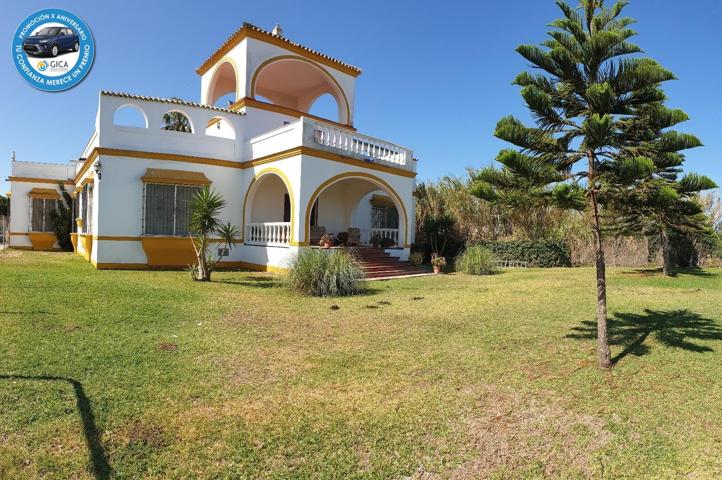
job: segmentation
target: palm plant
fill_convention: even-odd
[[[192,133],[192,128],[189,120],[183,113],[176,111],[169,111],[162,116],[163,124],[162,129],[171,131],[175,131],[188,133]],[[176,97],[172,97],[173,100],[181,100]]]
[[[540,46],[522,45],[516,49],[539,73],[522,72],[513,83],[522,87],[521,94],[536,124],[532,129],[513,117],[505,117],[496,125],[495,136],[516,146],[517,150],[506,150],[496,159],[504,165],[502,172],[484,171],[478,177],[477,194],[496,198],[525,189],[525,196],[540,198],[558,207],[588,211],[594,236],[596,265],[598,362],[601,367],[608,368],[612,365],[607,332],[606,268],[600,218],[601,205],[620,192],[636,189],[655,169],[654,157],[701,145],[695,137],[672,132],[657,136],[656,132],[667,129],[687,117],[681,111],[665,109],[661,104],[666,98],[661,88],[663,82],[674,79],[674,75],[652,59],[633,56],[642,50],[628,40],[637,33],[629,27],[635,20],[620,15],[628,2],[621,0],[608,8],[603,0],[580,0],[577,9],[560,0],[557,4],[564,16],[550,24],[549,38]],[[650,114],[652,105],[657,113]]]
[[[197,261],[191,268],[191,275],[194,280],[203,281],[210,281],[212,272],[223,257],[219,254],[215,259],[210,250],[211,243],[218,243],[220,252],[226,249],[231,249],[236,242],[239,235],[239,228],[229,223],[223,224],[219,218],[220,211],[226,206],[226,202],[219,193],[212,191],[206,186],[199,190],[194,196],[191,202],[191,214],[189,226]],[[217,235],[218,239],[212,239],[211,235]]]

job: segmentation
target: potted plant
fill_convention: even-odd
[[[319,241],[319,245],[323,248],[329,248],[333,245],[334,241],[333,235],[328,234],[328,233],[323,235]]]
[[[379,248],[381,243],[381,239],[382,239],[381,235],[377,233],[375,233],[370,237],[370,242],[374,248]]]
[[[431,263],[433,267],[434,274],[439,274],[446,265],[446,258],[437,254],[433,254],[431,259]]]

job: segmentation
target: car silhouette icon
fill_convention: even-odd
[[[23,50],[28,54],[34,56],[40,56],[49,55],[53,57],[58,56],[61,52],[70,51],[78,52],[80,44],[77,33],[72,28],[62,27],[45,27],[29,37],[23,43]]]

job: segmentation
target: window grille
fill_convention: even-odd
[[[57,200],[53,199],[36,198],[32,198],[31,229],[34,232],[52,232],[53,228],[51,218],[51,212],[57,209]]]
[[[196,186],[146,183],[144,199],[145,203],[144,212],[144,234],[149,235],[184,236],[188,236],[191,210],[191,200],[200,187]]]

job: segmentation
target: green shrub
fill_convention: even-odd
[[[302,294],[316,296],[343,296],[359,294],[365,291],[364,274],[354,256],[344,250],[336,250],[304,249],[294,260],[287,275],[286,282],[290,288]]]
[[[477,244],[488,249],[493,253],[497,260],[527,262],[529,266],[545,268],[558,267],[571,267],[571,256],[570,251],[566,243],[561,240],[540,240],[538,241],[482,241]]]
[[[473,275],[488,275],[496,273],[496,259],[492,251],[479,245],[472,245],[465,250],[455,259],[455,265],[456,271]]]
[[[418,266],[424,263],[425,257],[424,253],[420,252],[415,252],[411,253],[408,260],[412,265],[417,266]]]

